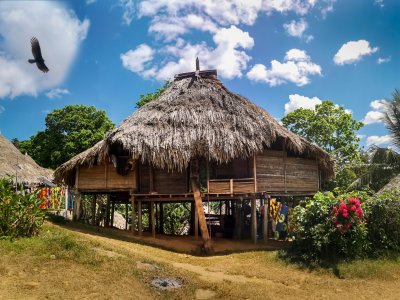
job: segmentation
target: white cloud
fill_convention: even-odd
[[[296,110],[297,109],[301,108],[314,110],[316,105],[322,103],[322,100],[317,97],[313,97],[311,98],[297,94],[292,94],[290,95],[289,96],[289,100],[290,101],[285,104],[285,115]]]
[[[265,65],[257,64],[247,73],[247,77],[251,80],[255,81],[264,82],[272,86],[280,85],[288,82],[292,82],[299,86],[303,86],[310,83],[309,75],[321,75],[321,67],[311,61],[311,58],[307,55],[305,51],[297,49],[291,49],[286,53],[283,64],[276,60],[271,60],[271,68],[267,69]]]
[[[379,64],[387,63],[391,61],[391,57],[390,56],[388,57],[379,57],[376,62]]]
[[[392,137],[389,135],[385,135],[383,136],[368,136],[366,140],[366,144],[367,146],[374,145],[386,145],[391,143],[392,141]]]
[[[133,0],[119,0],[119,5],[123,10],[122,20],[125,25],[129,26],[134,18],[137,11],[137,7],[135,1]]]
[[[298,21],[293,20],[289,23],[285,23],[283,26],[288,35],[299,38],[304,38],[306,42],[312,41],[313,37],[312,35],[305,35],[304,33],[307,28],[308,28],[308,24],[303,18]]]
[[[300,15],[304,15],[304,14],[308,13],[309,10],[314,7],[317,1],[315,0],[307,0],[303,1],[299,0],[266,0],[264,1],[263,2],[263,7],[267,12],[271,12],[276,11],[281,13],[294,12]]]
[[[51,99],[57,98],[61,98],[63,94],[64,95],[70,94],[69,90],[65,89],[57,88],[55,88],[46,93],[46,96]]]
[[[383,122],[384,112],[386,100],[382,99],[377,99],[379,100],[375,100],[370,103],[370,107],[373,109],[367,113],[362,121],[362,122],[366,125]]]
[[[0,5],[0,33],[2,40],[0,47],[0,98],[8,97],[12,98],[21,95],[35,95],[39,92],[56,86],[63,82],[75,58],[81,43],[86,37],[89,26],[89,20],[80,21],[74,13],[59,3],[47,1],[37,2],[33,6],[23,1],[2,1]],[[30,39],[33,35],[37,37],[40,42],[42,53],[50,72],[44,74],[33,65],[27,63],[27,59],[31,58]]]
[[[204,43],[194,44],[187,43],[179,39],[177,45],[170,45],[158,51],[164,56],[173,58],[158,64],[152,61],[156,52],[146,45],[141,45],[134,50],[130,50],[126,53],[121,55],[124,67],[146,78],[152,76],[159,80],[167,80],[172,78],[175,74],[188,71],[193,70],[196,57],[200,58],[201,69],[214,68],[218,69],[219,75],[224,78],[229,78],[240,77],[250,58],[245,52],[238,49],[249,49],[254,46],[254,41],[247,32],[245,32],[235,26],[230,26],[232,27],[219,29],[212,38],[217,46],[213,49],[209,47]]]
[[[365,40],[359,40],[357,41],[350,41],[342,45],[341,47],[335,55],[333,59],[336,64],[341,65],[353,63],[361,60],[363,56],[370,55],[378,51],[378,47],[371,48],[369,42]]]
[[[2,114],[5,110],[4,106],[1,106],[0,104],[0,114]]]

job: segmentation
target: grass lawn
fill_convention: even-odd
[[[260,251],[209,257],[198,257],[185,254],[180,254],[143,245],[92,234],[83,226],[79,232],[72,228],[46,223],[40,235],[29,239],[24,238],[13,241],[0,240],[0,299],[167,299],[203,299],[213,295],[213,299],[339,299],[347,298],[362,299],[399,299],[398,292],[400,277],[400,260],[366,260],[340,264],[335,272],[325,269],[309,270],[285,263],[278,259],[276,251]],[[151,281],[158,277],[169,277],[178,278],[183,284],[183,288],[172,290],[159,290],[151,287]]]

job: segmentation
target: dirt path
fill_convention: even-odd
[[[288,266],[276,260],[274,252],[252,252],[210,257],[197,257],[185,254],[180,254],[147,246],[79,232],[82,237],[98,242],[109,251],[114,251],[123,255],[129,255],[139,259],[170,268],[189,282],[201,283],[203,287],[211,288],[222,298],[234,297],[238,299],[341,299],[345,297],[354,297],[358,299],[374,299],[378,297],[382,299],[399,299],[398,292],[400,285],[398,280],[383,280],[379,278],[366,280],[354,279],[341,280],[329,273],[317,273],[299,269],[293,266]]]

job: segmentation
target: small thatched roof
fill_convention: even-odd
[[[334,163],[329,154],[317,146],[312,144],[303,138],[291,132],[282,126],[264,110],[242,96],[229,92],[213,73],[201,72],[193,76],[177,76],[175,80],[159,98],[143,106],[122,122],[121,126],[111,132],[100,146],[94,147],[73,158],[56,170],[56,178],[65,178],[65,170],[73,170],[77,164],[86,163],[92,163],[100,156],[105,157],[112,149],[119,148],[129,153],[133,158],[149,163],[158,168],[176,169],[181,170],[187,167],[191,159],[197,157],[204,157],[219,163],[226,163],[237,157],[245,158],[261,152],[265,147],[269,147],[279,139],[285,141],[286,148],[295,152],[309,157],[316,158],[325,178],[331,178],[334,174],[333,168]]]
[[[389,183],[385,185],[382,189],[378,191],[378,194],[384,193],[384,192],[392,190],[400,190],[400,174],[391,179]]]
[[[6,138],[0,134],[0,177],[13,177],[14,183],[17,175],[18,183],[22,183],[30,185],[35,185],[43,183],[43,178],[47,180],[52,180],[53,176],[53,171],[40,167],[29,155],[24,155]]]

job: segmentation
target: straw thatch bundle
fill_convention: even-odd
[[[104,157],[117,148],[121,149],[129,153],[132,158],[147,162],[158,168],[174,169],[181,170],[187,167],[191,159],[198,157],[204,157],[219,163],[225,163],[239,157],[244,158],[249,157],[269,147],[278,139],[284,140],[287,149],[311,157],[316,158],[325,178],[333,176],[333,162],[328,153],[288,130],[282,126],[263,109],[241,96],[228,91],[219,80],[212,76],[203,77],[199,76],[195,76],[175,80],[171,85],[159,98],[145,105],[122,122],[121,126],[111,132],[100,146],[96,146],[80,154],[69,161],[56,170],[56,179],[64,178],[80,163],[94,163],[97,158]]]
[[[377,194],[381,194],[388,191],[393,190],[400,190],[400,174],[390,180],[390,182],[385,185],[381,190],[379,190]]]
[[[28,185],[37,185],[42,183],[42,177],[48,180],[52,180],[53,176],[53,171],[40,167],[29,155],[24,155],[6,138],[0,134],[0,177],[13,177],[13,181],[15,182],[17,176],[18,183]]]

